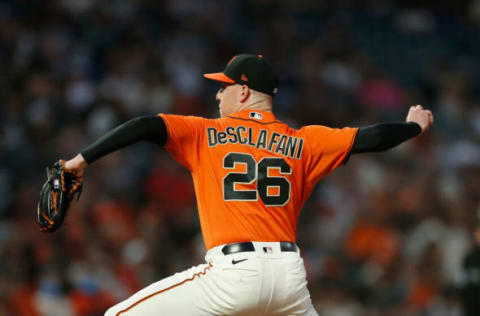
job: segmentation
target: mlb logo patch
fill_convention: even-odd
[[[251,112],[249,116],[250,116],[250,118],[261,120],[263,117],[261,113],[255,112]]]
[[[269,254],[273,253],[273,251],[272,247],[263,247],[264,254],[265,253]]]

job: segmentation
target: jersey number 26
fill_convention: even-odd
[[[283,158],[271,157],[263,158],[257,163],[252,155],[243,153],[232,153],[225,155],[222,166],[226,169],[234,169],[237,163],[246,165],[246,172],[231,172],[226,175],[223,180],[223,195],[225,201],[254,201],[258,200],[257,194],[259,194],[265,206],[283,206],[287,204],[290,199],[290,193],[291,185],[288,179],[282,176],[268,176],[269,169],[274,168],[279,169],[280,175],[287,175],[291,174],[291,167],[287,164]],[[250,184],[257,180],[257,186],[256,190],[235,190],[235,183]],[[277,194],[269,194],[269,188],[277,188]]]

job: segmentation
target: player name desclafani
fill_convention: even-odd
[[[229,143],[234,144],[240,144],[266,150],[276,154],[280,154],[286,157],[300,159],[302,154],[304,141],[305,139],[288,135],[273,132],[270,136],[267,129],[261,129],[256,136],[253,134],[257,131],[251,128],[247,128],[243,126],[234,127],[230,126],[225,129],[225,131],[219,131],[215,128],[211,127],[207,129],[208,146],[212,147]]]

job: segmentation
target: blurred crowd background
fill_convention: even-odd
[[[54,234],[40,233],[36,221],[36,204],[47,166],[60,158],[68,159],[110,129],[134,117],[162,112],[218,117],[215,93],[219,87],[201,77],[204,72],[221,71],[232,56],[239,53],[263,54],[274,66],[281,80],[274,110],[278,117],[296,128],[310,123],[332,126],[363,126],[383,121],[404,120],[410,105],[421,104],[433,111],[436,121],[431,131],[386,153],[354,155],[348,163],[320,182],[300,215],[297,242],[305,259],[312,299],[321,316],[415,315],[461,316],[462,260],[472,247],[472,231],[480,204],[480,1],[427,1],[205,0],[52,0],[48,1],[0,0],[0,315],[24,315],[95,316],[150,283],[202,262],[205,251],[201,237],[191,176],[160,147],[143,142],[110,155],[92,164],[86,172],[86,184],[80,201],[73,206],[62,229]]]

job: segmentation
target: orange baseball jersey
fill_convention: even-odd
[[[223,118],[212,119],[190,116],[159,114],[165,121],[168,132],[166,148],[173,157],[191,172],[196,193],[199,215],[204,241],[207,249],[223,244],[246,241],[296,241],[296,225],[298,216],[302,207],[318,181],[344,162],[351,148],[358,128],[349,128],[335,129],[317,125],[307,126],[297,130],[277,120],[271,112],[244,110]]]

